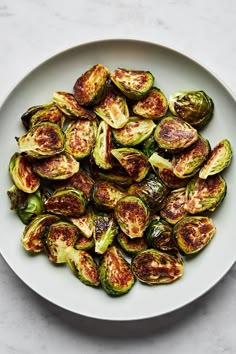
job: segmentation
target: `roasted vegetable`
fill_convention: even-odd
[[[119,199],[123,198],[126,194],[126,193],[119,189],[113,184],[109,182],[103,181],[97,181],[99,182],[95,182],[93,192],[93,201],[98,209],[109,210],[114,209]]]
[[[116,223],[112,214],[101,213],[103,214],[99,214],[95,215],[94,220],[94,234],[93,234],[95,242],[95,252],[99,254],[103,254],[112,243],[114,239],[118,232],[118,228]]]
[[[52,224],[59,221],[61,219],[57,216],[48,214],[43,214],[35,217],[25,228],[22,235],[21,240],[22,244],[25,249],[26,250],[33,253],[38,253],[44,250],[45,233],[48,227]]]
[[[193,126],[197,128],[201,128],[207,124],[210,120],[212,116],[213,112],[214,106],[212,99],[203,91],[180,91],[182,92],[177,92],[170,96],[169,103],[169,107],[172,114],[177,116],[183,119]]]
[[[132,148],[120,148],[118,149],[112,149],[111,152],[114,157],[118,160],[121,165],[127,172],[134,181],[139,182],[143,179],[144,179],[147,174],[149,170],[149,164],[147,159],[145,155],[140,151],[136,149]]]
[[[69,220],[75,225],[76,225],[81,232],[83,236],[87,238],[91,238],[93,236],[94,228],[94,213],[92,208],[90,207],[88,207],[83,215],[75,217],[70,217]]]
[[[113,128],[118,129],[124,127],[124,125],[128,122],[129,118],[129,112],[126,100],[126,98],[118,92],[110,90],[103,101],[98,104],[99,105],[94,106],[94,112],[101,118],[110,126]]]
[[[121,248],[129,255],[134,255],[148,248],[147,242],[146,242],[144,238],[136,238],[132,239],[124,233],[122,231],[118,233],[117,240]]]
[[[131,238],[142,237],[146,228],[147,228],[149,221],[149,210],[145,203],[138,197],[134,196],[126,196],[118,201],[115,210],[115,216],[120,227],[123,232]]]
[[[38,189],[40,185],[40,181],[39,177],[35,174],[31,165],[28,159],[25,155],[20,155],[19,153],[15,153],[11,158],[10,160],[9,167],[9,173],[13,181],[17,188],[26,193],[33,193]]]
[[[134,284],[135,280],[129,264],[125,259],[122,254],[120,250],[114,246],[108,248],[103,257],[99,266],[99,276],[103,289],[110,295],[116,296],[123,295],[130,291]]]
[[[112,135],[110,126],[105,122],[101,121],[98,128],[95,145],[92,155],[97,166],[104,169],[108,169],[112,168],[112,157],[111,153],[112,143]]]
[[[160,212],[161,217],[171,224],[175,224],[180,220],[187,215],[187,212],[185,208],[186,192],[186,188],[179,188],[181,189],[176,189],[171,191],[168,196],[165,205]]]
[[[173,152],[177,152],[182,150],[188,147],[198,140],[198,135],[197,130],[195,129],[189,124],[180,118],[174,117],[169,116],[162,119],[159,124],[158,124],[154,133],[154,137],[156,141],[160,148]]]
[[[44,121],[35,125],[22,136],[17,139],[19,151],[28,155],[35,158],[40,158],[52,156],[61,152],[64,150],[64,145],[65,139],[64,134],[59,125],[48,121]]]
[[[85,195],[81,190],[71,187],[66,187],[68,188],[60,189],[56,190],[47,200],[45,204],[46,211],[52,213],[60,215],[71,216],[79,216],[85,213],[87,206],[87,199]]]
[[[158,150],[158,147],[153,135],[152,134],[149,138],[142,142],[140,146],[140,150],[149,158],[154,152]]]
[[[175,245],[172,233],[172,226],[165,221],[161,219],[155,219],[150,222],[150,223],[145,233],[148,246],[152,248],[157,249],[164,251],[168,251],[171,250],[176,249],[176,245]]]
[[[75,98],[79,104],[83,106],[87,106],[97,104],[103,99],[106,92],[106,84],[109,74],[109,70],[101,64],[96,64],[82,75],[77,80],[74,86],[74,94]]]
[[[149,71],[133,70],[129,70],[122,68],[118,68],[109,76],[113,82],[122,92],[126,96],[131,99],[140,99],[146,95],[153,85],[154,81],[154,77]]]
[[[156,88],[152,88],[143,99],[139,100],[133,107],[133,112],[139,116],[143,117],[147,119],[158,119],[162,117],[166,114],[168,107],[168,103],[167,99],[164,94],[160,89]]]
[[[138,280],[149,285],[154,285],[166,283],[172,283],[183,275],[183,270],[184,266],[183,264],[183,260],[177,252],[170,253],[166,253],[155,249],[149,249],[139,253],[133,258],[131,266],[132,266],[132,270]]]
[[[205,180],[198,177],[193,178],[187,185],[186,194],[186,201],[185,208],[188,213],[193,214],[199,213],[203,211],[214,211],[224,198],[226,193],[227,186],[225,181],[222,176],[218,175],[214,175],[209,177]]]
[[[198,252],[204,248],[211,240],[215,233],[215,228],[212,221],[209,217],[203,216],[188,216],[179,221],[174,227],[173,232],[174,237],[179,248],[184,254],[193,254]]]
[[[87,238],[88,237],[81,235],[83,234],[79,234],[75,243],[74,246],[75,249],[80,250],[88,251],[94,248],[95,244],[94,238],[93,237]]]
[[[209,157],[202,167],[199,173],[199,177],[205,179],[209,176],[219,173],[227,167],[228,167],[231,161],[232,157],[232,150],[230,142],[226,139],[223,140],[217,144],[211,152]]]

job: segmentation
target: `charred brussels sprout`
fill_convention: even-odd
[[[103,254],[112,243],[114,239],[118,232],[118,228],[112,214],[108,214],[102,213],[104,214],[95,215],[94,220],[94,232],[95,248],[95,252],[99,254]]]
[[[177,252],[170,253],[166,253],[155,249],[149,249],[139,253],[133,258],[131,266],[133,272],[139,281],[145,283],[149,285],[154,285],[168,283],[172,283],[183,275],[183,269],[184,267],[183,260]]]
[[[188,216],[179,221],[174,227],[173,231],[174,237],[179,248],[184,254],[193,254],[198,252],[204,248],[212,239],[215,233],[215,228],[212,221],[209,217],[203,216]]]
[[[126,99],[123,95],[114,91],[109,91],[104,100],[94,107],[94,110],[97,115],[104,120],[107,124],[113,128],[118,129],[124,127],[127,122],[128,122],[129,118],[129,112],[127,104]]]
[[[179,188],[181,189],[172,190],[168,196],[165,205],[160,212],[161,217],[171,224],[175,224],[180,220],[187,215],[187,212],[185,208],[186,192],[186,188]]]
[[[168,103],[167,99],[161,90],[157,88],[152,88],[148,93],[143,99],[138,101],[133,107],[133,112],[139,116],[143,117],[147,119],[158,119],[162,117],[166,114],[168,107]]]
[[[74,95],[77,101],[80,105],[85,106],[97,104],[103,99],[106,92],[106,84],[109,74],[109,72],[107,68],[100,64],[97,64],[87,71],[81,76],[78,78],[74,86]]]
[[[147,174],[149,170],[149,164],[147,159],[145,155],[140,151],[136,149],[132,148],[120,148],[118,149],[112,149],[111,152],[114,157],[118,160],[121,165],[127,172],[134,181],[139,182],[143,179],[144,179]]]
[[[211,176],[206,179],[202,179],[198,177],[193,178],[187,185],[186,194],[186,201],[185,208],[190,214],[194,214],[199,213],[203,211],[214,211],[224,198],[226,193],[227,187],[226,183],[222,176],[218,175],[214,175],[216,176]]]
[[[87,119],[91,120],[96,119],[96,115],[91,111],[79,105],[75,98],[73,94],[67,92],[63,92],[62,91],[58,92],[53,93],[53,101],[55,104],[66,116],[74,118],[80,118]]]
[[[115,216],[120,227],[123,232],[131,238],[142,237],[146,228],[147,228],[149,221],[149,210],[145,203],[138,197],[134,196],[126,196],[118,201],[115,210]]]
[[[49,197],[45,203],[45,207],[48,212],[60,215],[71,216],[79,216],[85,213],[87,206],[87,199],[85,195],[81,190],[71,187],[66,188],[57,190]]]
[[[154,128],[156,127],[152,120],[141,119],[137,117],[131,117],[128,122],[123,128],[119,129],[113,129],[113,135],[117,143],[124,146],[134,146],[140,143],[149,137],[152,133]]]
[[[83,250],[77,250],[72,247],[68,247],[66,250],[66,259],[67,263],[72,271],[79,280],[86,285],[96,287],[98,287],[100,283],[98,274],[97,265],[96,263],[90,254]]]
[[[87,251],[93,249],[95,245],[95,242],[93,237],[88,238],[82,235],[79,235],[74,245],[74,248],[78,250],[82,250]]]
[[[91,152],[95,143],[97,128],[96,122],[82,119],[80,119],[71,122],[68,126],[65,132],[66,139],[65,144],[65,150],[72,155],[75,159],[80,160],[88,156]]]
[[[148,244],[151,248],[158,249],[163,251],[167,251],[171,250],[176,249],[172,234],[172,229],[171,225],[166,222],[165,221],[160,219],[156,219],[156,220],[151,221],[146,231],[146,240]]]
[[[183,119],[196,128],[200,128],[204,126],[208,123],[212,116],[214,107],[212,99],[203,91],[181,91],[183,92],[178,92],[172,95],[169,100],[169,106],[171,113]]]
[[[83,236],[87,238],[91,238],[93,236],[94,226],[94,216],[93,209],[90,207],[88,207],[84,214],[80,216],[76,217],[70,217],[69,220],[75,225],[76,225],[81,232]]]
[[[78,235],[78,231],[77,227],[67,222],[62,221],[58,221],[50,225],[47,231],[45,241],[45,250],[47,253],[49,260],[55,263],[66,263],[66,249],[71,246],[74,246]]]
[[[93,152],[93,157],[95,162],[97,166],[103,169],[108,169],[112,168],[112,157],[111,153],[112,143],[112,135],[110,126],[105,122],[101,121],[98,128],[95,145]]]
[[[26,250],[33,253],[38,253],[42,251],[43,251],[44,247],[45,235],[47,228],[52,224],[59,221],[61,219],[57,216],[48,214],[43,214],[35,217],[25,228],[22,235],[21,240],[22,244],[25,249]]]
[[[161,120],[156,129],[154,133],[154,137],[156,141],[160,148],[173,152],[177,152],[186,148],[196,142],[198,138],[198,134],[196,129],[195,129],[189,124],[180,118],[174,117],[166,117]]]
[[[45,178],[51,180],[63,180],[71,177],[76,173],[78,172],[80,165],[71,155],[65,152],[48,158],[38,160],[33,162],[33,169],[36,174],[43,178]]]
[[[9,173],[13,181],[17,188],[26,193],[33,193],[38,189],[40,185],[40,181],[39,177],[35,174],[29,161],[26,156],[16,153],[11,157],[9,165]]]
[[[130,195],[134,195],[141,198],[147,205],[149,208],[156,211],[162,208],[168,193],[168,190],[164,183],[156,176],[153,174],[149,174],[145,179],[138,183],[136,183],[130,186],[128,190],[128,194]]]
[[[226,139],[223,140],[217,144],[211,152],[209,157],[201,169],[199,173],[199,177],[203,179],[205,179],[209,176],[219,173],[227,167],[228,167],[231,161],[232,157],[232,150],[230,142]]]
[[[130,264],[126,261],[122,254],[120,250],[114,246],[109,248],[108,248],[103,257],[100,264],[98,269],[99,273],[99,277],[103,288],[109,295],[118,296],[126,294],[133,286],[135,281],[134,276],[131,270]]]
[[[132,239],[124,233],[122,231],[118,234],[117,239],[117,240],[122,249],[129,255],[135,255],[139,252],[143,251],[143,250],[147,249],[148,246],[144,238],[138,238]]]
[[[122,92],[126,96],[131,99],[140,99],[146,95],[153,85],[154,81],[154,77],[149,71],[133,70],[129,70],[121,68],[117,68],[110,76],[110,77],[113,82]]]
[[[96,206],[100,209],[114,209],[119,199],[123,198],[126,194],[115,186],[115,185],[109,182],[103,181],[99,181],[95,183],[93,191],[93,200]]]
[[[153,135],[152,134],[149,138],[142,142],[141,147],[140,145],[140,150],[149,158],[158,148],[158,147]]]
[[[44,121],[35,125],[22,136],[19,138],[17,140],[20,152],[26,153],[28,155],[35,158],[40,158],[52,156],[61,152],[64,150],[64,145],[65,139],[64,134],[60,127],[56,124],[48,121]]]

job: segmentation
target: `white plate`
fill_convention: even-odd
[[[232,95],[222,82],[206,69],[193,60],[171,49],[155,44],[130,40],[107,40],[82,45],[65,51],[51,58],[33,70],[17,85],[4,102],[0,112],[1,172],[1,196],[0,200],[1,218],[0,250],[6,261],[16,274],[31,288],[46,299],[63,308],[89,317],[113,320],[130,320],[148,318],[166,313],[179,308],[196,299],[217,283],[226,273],[233,264],[236,258],[236,241],[234,224],[236,191],[235,186],[236,176],[234,162],[224,174],[228,185],[228,193],[223,203],[213,215],[213,219],[217,229],[215,237],[203,252],[185,262],[185,271],[184,276],[173,284],[148,287],[137,282],[131,292],[123,297],[113,298],[100,289],[95,289],[84,285],[77,280],[66,266],[56,266],[49,262],[44,253],[33,257],[25,252],[20,242],[20,238],[24,227],[14,213],[9,210],[9,202],[6,191],[11,185],[7,167],[11,156],[18,149],[14,137],[22,135],[24,131],[21,123],[20,116],[28,107],[49,102],[53,92],[59,90],[72,91],[75,80],[90,67],[97,63],[101,63],[108,67],[111,71],[118,67],[147,70],[151,71],[156,79],[156,85],[162,89],[167,96],[175,91],[186,90],[203,89],[213,98],[215,105],[215,111],[213,119],[203,132],[204,136],[208,138],[213,146],[223,138],[228,138],[234,146],[236,123],[235,119],[236,109],[236,103]]]

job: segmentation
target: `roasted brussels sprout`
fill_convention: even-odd
[[[79,216],[85,213],[87,206],[87,199],[85,195],[81,190],[71,187],[66,187],[68,188],[60,189],[56,190],[47,200],[45,204],[46,211],[52,213],[60,215],[71,216]]]
[[[69,220],[75,225],[76,225],[83,235],[83,236],[87,238],[91,238],[93,236],[94,228],[94,216],[93,209],[90,207],[88,207],[83,215],[76,217],[70,217]]]
[[[105,122],[101,121],[98,128],[95,145],[92,155],[97,166],[103,169],[108,169],[112,168],[112,157],[111,153],[112,143],[112,135],[110,126]]]
[[[75,98],[73,94],[67,92],[63,92],[62,91],[58,92],[53,93],[53,101],[55,104],[66,116],[74,118],[80,118],[87,119],[91,120],[96,119],[96,115],[91,111],[79,105]]]
[[[74,86],[74,95],[77,101],[80,105],[85,106],[97,104],[103,99],[106,92],[106,84],[109,74],[109,70],[101,64],[96,64],[90,69],[83,74],[83,75],[78,78]]]
[[[170,192],[167,198],[165,206],[164,206],[160,212],[161,217],[171,224],[175,224],[180,220],[187,215],[187,212],[185,208],[186,192],[186,188],[178,188],[180,189],[173,190]]]
[[[131,238],[142,237],[146,228],[147,228],[149,221],[149,210],[145,203],[138,197],[134,196],[126,196],[118,201],[115,210],[115,216],[120,227],[123,232]]]
[[[97,126],[96,121],[92,121],[81,119],[76,120],[71,122],[68,126],[65,132],[66,139],[65,144],[65,150],[72,155],[75,159],[80,160],[88,156],[91,152],[95,143],[97,130]]]
[[[145,179],[138,183],[136,183],[130,186],[128,190],[128,195],[133,195],[139,197],[146,203],[149,208],[156,211],[162,208],[169,190],[168,189],[165,185],[158,177],[153,174],[149,174]]]
[[[148,246],[144,238],[136,238],[132,239],[124,233],[122,231],[118,234],[117,239],[117,240],[122,249],[129,255],[134,255],[146,249],[147,249]]]
[[[231,161],[232,157],[232,150],[230,142],[226,139],[223,140],[217,144],[211,152],[208,159],[207,160],[204,164],[199,173],[199,177],[203,179],[205,179],[209,176],[219,173],[227,167],[228,167]]]
[[[172,230],[172,226],[165,221],[161,219],[155,219],[150,222],[150,223],[145,233],[146,237],[147,244],[152,248],[161,250],[163,251],[167,251],[171,250],[176,249],[176,246],[173,239]]]
[[[38,189],[40,185],[40,181],[39,177],[35,174],[29,161],[25,155],[20,155],[19,153],[15,153],[11,158],[10,160],[9,167],[9,173],[13,181],[17,188],[26,193],[33,193]]]
[[[153,122],[152,120],[143,119],[136,117],[130,117],[128,122],[123,128],[119,129],[113,129],[113,135],[117,143],[124,146],[134,146],[140,143],[146,139],[152,134],[153,130],[156,126]]]
[[[130,291],[134,284],[135,280],[133,273],[132,273],[130,265],[123,256],[120,250],[114,246],[108,248],[104,255],[98,268],[99,276],[103,289],[110,295],[116,296],[123,295]]]
[[[197,142],[192,145],[188,148],[181,152],[177,155],[175,155],[172,161],[173,165],[173,172],[177,177],[182,178],[187,178],[193,176],[199,170],[201,166],[207,158],[209,154],[210,150],[210,145],[208,141],[199,135]]]
[[[126,194],[126,193],[119,189],[113,184],[109,182],[105,181],[97,181],[99,182],[95,182],[93,192],[93,200],[97,208],[100,209],[102,208],[104,210],[114,209],[119,199],[123,198]]]
[[[119,148],[117,149],[112,149],[111,152],[114,157],[118,160],[121,165],[127,172],[134,181],[139,182],[143,179],[144,179],[147,174],[149,170],[149,164],[147,159],[145,155],[140,151],[136,149],[132,148]]]
[[[12,210],[16,210],[17,214],[23,223],[27,225],[28,224],[32,221],[32,219],[39,215],[43,213],[43,207],[41,195],[39,188],[35,193],[26,193],[20,190],[14,185],[7,191],[7,193],[11,202],[11,208]]]
[[[124,127],[124,125],[128,122],[129,118],[129,112],[127,104],[126,99],[124,96],[119,93],[110,90],[103,101],[98,104],[99,105],[94,106],[94,110],[97,115],[104,120],[107,124],[113,128],[118,129]]]
[[[140,99],[146,95],[153,85],[154,81],[154,78],[151,72],[147,71],[135,70],[129,70],[122,68],[117,68],[110,76],[112,81],[122,92],[126,96],[131,99]]]
[[[63,180],[71,177],[76,173],[78,172],[80,165],[71,155],[66,152],[64,152],[54,156],[43,159],[39,159],[34,161],[32,165],[33,165],[33,169],[36,174],[43,178],[45,178],[51,180]]]
[[[17,139],[20,153],[25,153],[30,156],[36,158],[50,157],[63,151],[64,149],[64,145],[65,139],[64,134],[59,125],[48,121],[44,121],[35,125],[22,136]]]
[[[169,116],[162,119],[159,124],[158,124],[154,133],[154,137],[156,141],[160,148],[173,152],[177,152],[182,150],[186,148],[196,142],[198,138],[198,134],[196,129],[195,129],[189,124],[180,118],[174,117]]]
[[[25,228],[22,235],[21,240],[22,244],[25,249],[26,250],[33,253],[38,253],[44,250],[44,248],[45,234],[48,227],[52,224],[59,221],[61,219],[57,216],[48,214],[43,214],[35,217]]]
[[[74,248],[78,250],[82,250],[87,251],[93,249],[95,245],[95,242],[93,237],[88,238],[84,236],[81,234],[79,234],[76,241],[74,245]]]
[[[149,249],[144,251],[137,254],[133,259],[131,264],[132,270],[135,275],[139,281],[145,283],[149,285],[154,285],[167,283],[171,283],[175,281],[183,275],[183,269],[184,267],[183,260],[177,252],[173,252],[173,254],[164,252],[154,249]]]
[[[97,287],[99,286],[100,282],[98,274],[97,265],[96,263],[90,254],[83,250],[77,250],[72,247],[68,247],[66,250],[66,261],[72,271],[79,280],[86,285],[90,286]]]
[[[74,245],[77,239],[78,231],[77,227],[67,222],[63,221],[59,221],[54,223],[49,226],[46,233],[45,244],[45,250],[48,256],[49,260],[55,263],[66,263],[67,258],[66,255],[66,248]]]
[[[212,221],[209,217],[203,216],[188,216],[179,221],[174,227],[173,234],[179,249],[185,254],[193,254],[198,252],[204,248],[212,239],[215,233],[215,228]]]
[[[94,220],[94,232],[95,248],[95,252],[99,254],[103,254],[112,243],[114,239],[118,232],[118,228],[114,218],[112,214],[108,214],[102,213],[103,214],[99,214],[95,215]]]
[[[158,147],[153,135],[152,134],[149,138],[142,142],[140,146],[140,150],[149,158],[158,148]]]
[[[196,177],[189,181],[186,191],[186,201],[185,208],[190,214],[194,214],[199,213],[203,211],[214,211],[224,198],[226,193],[227,187],[226,183],[222,176],[218,175],[213,175],[215,176],[210,176],[206,179],[202,179],[198,177]]]
[[[174,94],[170,96],[169,103],[169,108],[172,114],[177,116],[183,119],[193,126],[197,128],[201,128],[207,124],[211,118],[213,113],[214,105],[212,99],[203,91],[182,91]]]
[[[143,117],[147,119],[158,119],[162,117],[166,114],[168,107],[168,103],[167,99],[164,94],[160,89],[156,88],[152,88],[145,97],[137,102],[133,107],[133,112],[139,116]]]
[[[62,129],[64,124],[65,118],[61,111],[52,102],[47,104],[30,107],[21,117],[22,122],[26,129],[30,129],[35,125],[40,122],[45,121],[50,121],[57,124],[58,124]]]

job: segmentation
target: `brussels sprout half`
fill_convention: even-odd
[[[103,99],[106,92],[106,83],[109,76],[109,70],[101,64],[96,64],[90,69],[77,79],[73,89],[75,98],[80,105],[85,106],[97,104]]]
[[[112,135],[110,126],[105,122],[101,121],[98,128],[95,145],[94,149],[92,153],[95,162],[97,166],[103,169],[108,169],[112,168],[112,157],[111,153],[112,143]]]
[[[109,182],[105,181],[97,181],[99,182],[95,182],[93,192],[93,201],[98,209],[104,209],[109,210],[114,209],[119,199],[123,198],[126,194],[126,193],[119,189],[113,184]]]
[[[18,189],[26,193],[33,193],[38,189],[40,185],[40,181],[39,177],[35,174],[31,165],[28,159],[25,155],[20,155],[19,153],[15,153],[11,158],[10,160],[9,167],[9,173],[14,183]]]
[[[132,239],[124,233],[122,231],[118,233],[117,240],[120,246],[125,252],[126,253],[131,256],[131,255],[135,255],[139,252],[143,251],[143,250],[147,249],[148,246],[144,238],[136,238]]]
[[[158,119],[162,117],[166,114],[168,107],[168,101],[167,99],[161,90],[157,88],[152,88],[143,99],[139,100],[133,107],[133,112],[137,115],[143,117],[147,119]]]
[[[195,129],[189,124],[180,118],[174,117],[169,116],[162,119],[159,124],[158,124],[154,133],[154,137],[156,141],[160,148],[164,149],[171,152],[177,152],[182,150],[188,147],[198,140],[198,135],[197,130]]]
[[[153,85],[154,81],[154,78],[151,72],[147,71],[135,70],[129,70],[122,68],[117,68],[110,76],[112,81],[122,92],[126,96],[131,99],[140,99],[146,95]]]
[[[226,183],[222,176],[218,175],[213,175],[215,176],[210,176],[206,179],[202,179],[198,177],[193,178],[188,184],[186,190],[186,201],[185,208],[188,213],[193,214],[199,213],[203,211],[214,211],[224,198],[226,193],[227,187]]]
[[[56,190],[45,202],[45,207],[48,212],[60,215],[71,216],[79,216],[85,213],[87,206],[87,199],[85,195],[81,190],[71,187]]]
[[[94,248],[95,244],[95,241],[93,237],[87,238],[88,237],[81,235],[83,234],[79,234],[75,243],[74,246],[75,249],[80,250],[88,251]]]
[[[176,245],[175,245],[172,233],[172,226],[166,222],[166,221],[159,218],[151,221],[145,233],[147,243],[151,248],[158,249],[163,251],[167,251],[171,250],[176,249]]]
[[[126,196],[118,201],[115,210],[115,216],[118,223],[122,231],[131,238],[142,237],[146,228],[147,228],[149,221],[149,210],[145,203],[138,197],[134,196]]]
[[[94,112],[101,118],[110,126],[113,128],[118,129],[124,127],[127,122],[128,122],[129,118],[129,112],[125,96],[121,95],[121,94],[114,91],[109,91],[104,100],[94,107]]]
[[[103,254],[112,243],[114,239],[118,232],[118,228],[116,223],[112,214],[108,214],[102,213],[104,214],[99,214],[95,215],[94,220],[94,234],[93,234],[95,242],[95,252],[98,254]]]
[[[173,234],[179,249],[185,254],[193,254],[198,252],[204,248],[212,239],[215,233],[215,228],[212,221],[209,217],[203,216],[188,216],[179,221],[174,227]]]
[[[118,160],[121,165],[127,172],[134,181],[139,182],[146,176],[149,170],[149,164],[147,159],[145,155],[140,151],[136,149],[132,148],[120,148],[118,149],[112,149],[111,152],[114,157]]]
[[[70,222],[71,222],[78,227],[78,228],[84,237],[89,238],[90,238],[93,236],[94,228],[94,213],[92,208],[90,207],[88,207],[84,214],[80,216],[74,217],[69,217]]]
[[[43,158],[52,156],[61,152],[64,150],[64,146],[65,138],[64,134],[58,124],[53,123],[49,121],[44,121],[35,125],[22,136],[17,139],[19,150],[21,153],[25,153],[30,156],[36,158]]]
[[[209,176],[214,175],[221,172],[222,171],[227,167],[228,167],[231,162],[232,156],[232,150],[230,142],[226,139],[223,140],[217,144],[211,152],[208,159],[207,160],[204,164],[199,173],[199,177],[203,179],[205,179]]]
[[[181,189],[172,190],[169,194],[167,198],[165,206],[164,206],[160,212],[161,217],[171,224],[175,224],[184,217],[188,214],[185,208],[186,194],[186,188],[179,188]]]
[[[209,122],[212,117],[214,106],[212,99],[203,91],[182,91],[174,94],[170,96],[169,103],[169,108],[172,114],[177,116],[183,119],[193,126],[197,128],[201,128]]]
[[[35,217],[25,228],[22,235],[21,240],[22,244],[25,249],[26,250],[33,253],[38,253],[44,250],[45,233],[48,227],[52,224],[59,221],[61,219],[57,216],[48,214],[43,214]]]
[[[118,296],[123,295],[129,292],[135,283],[135,279],[131,269],[130,265],[123,256],[120,250],[114,246],[108,248],[103,257],[100,264],[98,269],[100,281],[103,288],[109,295]]]
[[[80,160],[84,158],[90,154],[92,150],[95,143],[97,130],[97,126],[96,121],[92,121],[80,119],[71,122],[68,126],[65,132],[66,141],[65,142],[65,150],[72,155],[75,159]]]
[[[157,149],[158,151],[158,147],[153,135],[152,134],[149,138],[142,142],[140,146],[140,150],[149,158]]]
[[[164,284],[171,283],[175,281],[183,275],[183,269],[184,267],[183,260],[177,252],[168,253],[154,249],[149,249],[144,251],[137,254],[133,259],[131,264],[132,270],[135,275],[139,281],[151,285]]]

